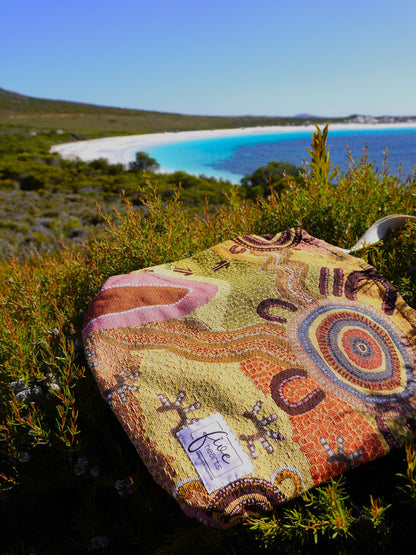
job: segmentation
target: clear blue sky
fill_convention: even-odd
[[[0,0],[1,36],[0,87],[30,96],[88,102],[105,105],[194,114],[243,115],[291,115],[302,113],[330,116],[340,116],[355,113],[377,115],[416,115],[416,0],[410,0],[31,0]]]

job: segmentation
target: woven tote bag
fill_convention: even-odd
[[[87,360],[99,388],[156,481],[175,498],[187,515],[226,528],[252,515],[258,515],[355,466],[374,460],[409,440],[416,429],[416,315],[390,283],[366,262],[318,239],[297,227],[274,235],[236,237],[186,259],[109,278],[87,310],[83,332]]]

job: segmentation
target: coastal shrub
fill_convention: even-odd
[[[135,156],[135,160],[129,163],[128,166],[129,171],[136,172],[148,171],[152,171],[152,172],[156,170],[160,167],[158,162],[148,154],[144,152],[136,152]]]
[[[35,170],[26,173],[21,176],[19,180],[21,190],[25,191],[29,191],[38,190],[45,187],[47,177],[41,172],[37,172]]]
[[[7,191],[11,194],[5,197],[6,205],[15,202],[14,188],[18,187],[28,193],[40,193],[45,190],[55,195],[54,201],[58,207],[61,202],[57,195],[63,198],[65,194],[81,194],[87,204],[98,202],[106,209],[113,204],[119,205],[119,197],[124,194],[136,205],[142,205],[144,195],[155,186],[164,201],[170,199],[180,190],[183,202],[188,206],[197,207],[206,199],[213,209],[218,205],[227,204],[227,196],[232,187],[231,183],[204,176],[191,176],[183,172],[173,175],[139,171],[134,172],[128,171],[120,164],[111,164],[102,159],[90,161],[60,159],[58,155],[49,153],[49,147],[58,140],[56,134],[43,132],[35,135],[27,134],[0,133],[0,142],[4,148],[0,162],[0,186],[2,191]],[[17,235],[10,245],[8,251],[20,256],[28,252],[26,247],[14,245],[18,240]],[[21,218],[25,218],[24,211],[30,209],[27,201],[19,205],[18,209]],[[61,248],[58,241],[48,246],[48,251]],[[43,204],[39,198],[33,199],[43,212]],[[67,135],[59,135],[59,141],[63,136],[67,140],[75,138]],[[66,205],[66,211],[71,211],[76,205]],[[152,181],[152,187],[148,186],[147,177]],[[79,217],[77,213],[69,215]],[[89,234],[95,230],[89,229]]]
[[[41,189],[52,189],[61,184],[61,182],[65,179],[65,175],[61,168],[46,164],[44,165],[32,165],[18,176],[17,179],[20,185],[20,189],[26,191],[33,191]]]
[[[201,183],[201,179],[195,176],[186,173],[182,171],[177,171],[168,175],[168,183],[178,187],[178,186],[183,189],[189,189],[194,187],[198,187]]]
[[[105,402],[101,398],[84,359],[80,331],[85,308],[108,276],[181,258],[239,234],[274,232],[302,223],[311,232],[334,243],[352,244],[368,215],[358,208],[365,195],[382,198],[386,187],[391,191],[391,206],[398,212],[415,212],[414,201],[406,198],[397,180],[379,174],[363,160],[331,187],[306,177],[303,186],[294,181],[286,192],[253,202],[241,198],[234,189],[228,197],[227,204],[211,212],[208,206],[193,214],[176,195],[166,202],[154,191],[143,198],[145,210],[135,208],[127,199],[124,209],[101,215],[107,224],[104,236],[81,251],[71,250],[18,263],[15,259],[0,266],[0,410],[2,502],[0,513],[5,530],[0,540],[3,552],[62,552],[81,553],[100,548],[102,552],[193,553],[197,544],[200,553],[227,552],[259,553],[267,549],[277,553],[362,552],[366,550],[386,552],[409,541],[416,509],[412,504],[415,454],[402,450],[364,467],[348,471],[341,481],[327,483],[263,517],[226,531],[213,530],[185,517],[175,503],[155,484]],[[416,255],[416,225],[409,224],[390,233],[383,242],[358,254],[375,263],[400,288],[408,302],[415,302],[415,274],[410,267]],[[331,203],[334,213],[351,227],[329,226],[316,199],[321,193],[326,211]],[[363,181],[364,190],[354,203],[355,211],[346,206],[344,195],[358,195],[358,181]],[[378,205],[371,208],[370,219],[378,213]]]
[[[330,184],[326,178],[317,179],[312,172],[303,174],[303,184],[289,180],[288,186],[280,195],[278,199],[272,195],[273,210],[269,210],[269,199],[261,200],[269,217],[264,223],[274,228],[278,226],[299,225],[329,242],[345,248],[351,247],[370,225],[380,218],[393,213],[415,214],[416,180],[410,177],[403,182],[396,177],[374,167],[374,163],[368,159],[369,155],[365,154],[356,161],[350,159],[347,172],[339,176],[336,182]]]
[[[237,186],[228,188],[222,204],[202,203],[202,190],[218,193],[210,179],[197,184],[199,206],[182,197],[193,189],[174,188],[162,176],[149,174],[140,191],[140,205],[119,198],[113,209],[100,198],[101,209],[95,208],[95,197],[63,190],[41,196],[38,191],[4,191],[10,201],[0,203],[6,221],[12,221],[17,206],[27,203],[32,230],[36,219],[45,221],[42,202],[55,202],[63,221],[58,225],[52,220],[32,237],[27,233],[18,245],[23,250],[25,240],[36,249],[30,258],[0,260],[0,517],[2,522],[1,553],[166,553],[389,553],[408,549],[412,542],[415,516],[416,449],[414,443],[375,462],[349,471],[339,480],[328,482],[262,517],[228,530],[214,530],[187,518],[172,499],[154,483],[120,425],[100,395],[85,360],[80,334],[86,307],[109,276],[180,259],[237,235],[274,233],[299,224],[314,235],[342,247],[350,247],[373,221],[392,212],[416,215],[415,178],[402,182],[384,168],[377,170],[365,154],[357,161],[351,160],[347,172],[328,182],[328,174],[318,177],[305,169],[300,180],[288,175],[287,186],[278,194],[272,191],[256,199],[243,199]],[[396,286],[410,305],[416,308],[416,224],[410,223],[387,234],[383,241],[356,253],[372,264]],[[44,255],[52,240],[48,233],[57,236],[64,225],[70,234],[87,220],[106,229],[82,248],[67,248]],[[92,186],[84,174],[88,164],[66,164],[75,179]],[[101,187],[109,187],[101,171],[108,170],[95,168]],[[20,232],[7,224],[0,234]]]
[[[258,197],[267,197],[270,193],[272,189],[278,195],[288,186],[290,177],[291,182],[302,182],[301,169],[290,163],[272,161],[267,166],[258,168],[250,175],[246,175],[241,180],[241,188],[246,198],[255,199]]]
[[[107,159],[103,158],[99,158],[91,161],[83,167],[94,170],[100,174],[109,175],[117,175],[125,171],[123,164],[119,163],[115,164],[109,163]]]
[[[0,220],[0,228],[5,229],[11,230],[15,231],[20,229],[21,224],[20,223],[13,220],[2,219],[4,220]]]

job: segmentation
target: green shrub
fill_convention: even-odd
[[[133,172],[154,171],[158,169],[159,165],[157,161],[144,152],[136,152],[135,159],[134,161],[129,163],[128,167],[129,171]]]
[[[301,169],[290,163],[272,161],[267,166],[258,168],[250,175],[246,175],[240,182],[246,198],[255,199],[258,197],[266,197],[270,194],[272,189],[278,195],[288,186],[289,182],[296,182],[301,183],[303,179],[301,173]]]

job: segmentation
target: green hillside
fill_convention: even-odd
[[[322,121],[322,118],[300,117],[289,118],[285,117],[239,116],[212,116],[190,115],[100,106],[91,104],[54,100],[40,99],[5,90],[0,88],[0,126],[31,127],[42,129],[58,129],[63,128],[69,132],[81,134],[87,133],[92,135],[115,134],[147,133],[169,131],[179,131],[220,128],[232,128],[256,126],[305,124]],[[338,118],[333,121],[345,121],[349,118]]]

